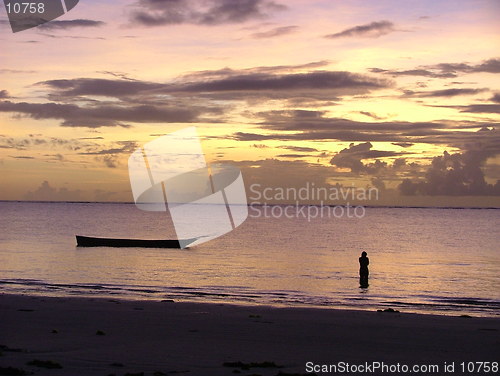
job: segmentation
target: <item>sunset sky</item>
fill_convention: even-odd
[[[434,1],[230,0],[82,0],[73,10],[56,20],[27,31],[12,33],[3,4],[0,8],[0,200],[132,201],[126,160],[137,147],[163,134],[196,125],[209,162],[224,161],[239,166],[247,186],[254,183],[275,187],[301,186],[307,183],[380,188],[381,204],[422,205],[500,206],[500,40],[500,1]]]

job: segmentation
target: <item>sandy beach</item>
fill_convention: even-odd
[[[494,318],[452,317],[398,313],[305,308],[282,308],[193,303],[112,300],[101,298],[62,298],[10,295],[2,294],[0,298],[0,366],[3,374],[15,374],[8,367],[19,369],[39,375],[159,375],[175,374],[198,375],[294,375],[311,374],[315,367],[346,362],[357,365],[373,362],[414,365],[439,365],[440,373],[445,362],[455,364],[455,373],[459,373],[459,362],[470,361],[498,361],[500,320]]]

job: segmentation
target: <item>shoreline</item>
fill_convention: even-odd
[[[258,292],[252,292],[253,299],[245,299],[244,294],[240,297],[208,298],[210,292],[206,292],[204,297],[188,296],[185,289],[181,295],[173,291],[157,291],[141,294],[140,289],[136,294],[128,293],[113,293],[100,290],[106,286],[93,285],[89,288],[100,288],[88,293],[67,291],[65,292],[50,290],[50,286],[57,287],[67,287],[67,284],[47,283],[45,290],[12,289],[0,290],[0,294],[34,296],[51,298],[114,299],[126,301],[145,301],[156,302],[167,299],[172,299],[179,303],[212,304],[224,304],[240,306],[266,306],[278,308],[317,309],[351,311],[373,311],[390,308],[398,310],[406,314],[415,314],[445,316],[447,317],[466,316],[490,318],[500,318],[498,311],[495,307],[499,302],[480,298],[475,299],[467,298],[442,297],[442,299],[448,299],[448,303],[428,302],[406,302],[395,297],[388,296],[383,299],[366,301],[361,305],[351,304],[340,301],[324,303],[320,303],[286,300],[281,302],[268,300],[264,297],[254,298]],[[140,288],[153,289],[158,286],[142,286]],[[84,285],[76,285],[73,287],[88,288]],[[21,284],[18,282],[7,282],[14,284]],[[119,285],[111,288],[121,288]],[[463,303],[464,299],[470,303]],[[212,293],[217,296],[217,292]],[[349,298],[344,296],[344,300]]]
[[[252,306],[221,303],[205,303],[72,297],[62,298],[34,295],[16,295],[0,293],[0,367],[11,367],[44,375],[119,375],[132,374],[157,375],[183,372],[187,375],[230,375],[235,373],[267,375],[306,374],[306,362],[317,364],[381,362],[388,364],[437,364],[443,366],[444,362],[498,361],[500,322],[499,318],[447,316],[430,314],[383,312],[331,308]],[[52,361],[61,365],[63,370],[40,368],[26,363],[34,360]]]

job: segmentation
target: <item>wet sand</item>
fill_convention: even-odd
[[[439,365],[439,374],[444,374],[443,364],[455,362],[455,375],[460,369],[459,363],[466,361],[499,361],[500,347],[500,318],[457,317],[383,312],[306,308],[283,308],[194,303],[113,300],[101,298],[59,298],[2,294],[0,298],[0,376],[9,366],[39,375],[168,375],[294,375],[311,374],[312,367],[347,362],[352,365],[364,365],[379,362],[388,365]],[[35,359],[43,362],[29,365]],[[381,372],[366,372],[373,375]],[[315,372],[319,375],[329,373]]]

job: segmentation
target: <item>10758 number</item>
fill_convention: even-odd
[[[7,12],[10,14],[12,13],[17,14],[40,14],[45,12],[45,4],[42,2],[38,3],[30,2],[23,2],[21,3],[16,2],[12,3],[6,3]]]

